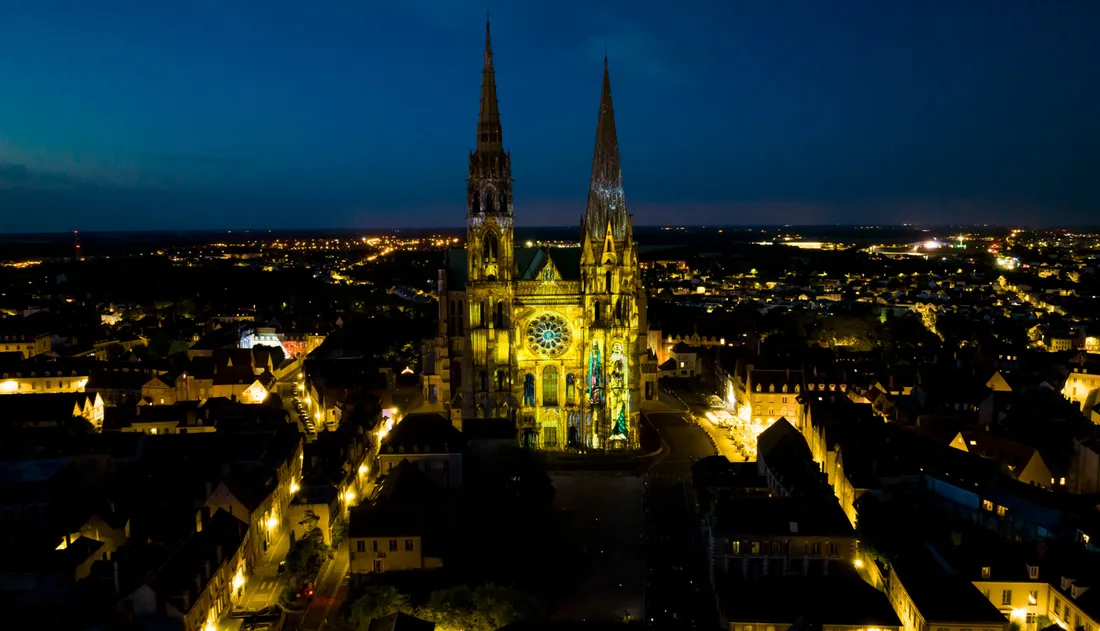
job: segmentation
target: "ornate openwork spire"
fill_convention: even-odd
[[[585,214],[585,230],[598,242],[603,241],[609,226],[614,240],[626,238],[628,220],[617,139],[607,58],[605,55],[603,81],[588,199]]]
[[[491,41],[490,26],[487,14],[483,74],[482,80],[477,149],[496,149],[502,147],[502,130],[499,113]]]

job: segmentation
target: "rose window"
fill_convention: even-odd
[[[550,356],[556,356],[564,352],[568,347],[571,341],[571,332],[567,323],[562,317],[552,314],[544,314],[530,321],[527,327],[527,337],[530,347],[537,352]]]

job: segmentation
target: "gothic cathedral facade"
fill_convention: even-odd
[[[448,250],[439,281],[439,325],[425,367],[426,402],[449,414],[457,425],[470,418],[508,418],[515,422],[522,445],[538,449],[627,450],[638,448],[638,421],[642,400],[656,398],[656,370],[642,370],[650,362],[646,344],[646,303],[622,181],[608,69],[606,58],[587,206],[581,222],[580,248],[516,247],[510,153],[504,148],[489,30],[487,25],[476,148],[469,156],[465,247]]]

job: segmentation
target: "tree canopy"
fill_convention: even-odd
[[[489,583],[473,588],[465,584],[437,590],[432,592],[423,606],[415,607],[411,605],[409,597],[391,585],[376,585],[369,587],[351,606],[349,620],[356,628],[365,631],[372,620],[397,612],[405,613],[433,622],[442,627],[467,631],[494,631],[515,622],[538,620],[542,618],[545,612],[538,600],[527,593],[517,589]]]

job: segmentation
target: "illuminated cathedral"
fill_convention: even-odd
[[[646,306],[622,181],[609,75],[606,57],[587,205],[581,222],[580,248],[517,247],[513,236],[514,212],[510,153],[504,148],[488,22],[487,26],[476,147],[469,157],[465,247],[448,250],[439,281],[439,326],[425,371],[425,402],[449,413],[456,425],[473,418],[507,418],[515,422],[522,445],[533,448],[598,450],[637,449],[639,413],[643,399],[656,399],[656,370],[642,370],[651,361],[646,346]]]

